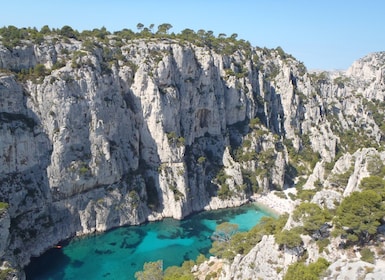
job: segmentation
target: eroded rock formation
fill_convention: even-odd
[[[229,54],[220,53],[206,45],[200,46],[178,39],[124,39],[111,36],[102,42],[47,36],[39,45],[29,42],[11,48],[0,45],[0,200],[10,205],[1,219],[1,256],[15,267],[24,267],[32,256],[38,255],[58,242],[72,236],[169,217],[180,219],[196,211],[242,205],[255,192],[264,193],[293,186],[300,179],[312,178],[306,187],[312,188],[317,179],[325,184],[325,195],[333,195],[333,179],[324,172],[330,164],[334,173],[343,173],[354,165],[354,171],[343,196],[357,188],[359,180],[365,175],[365,160],[369,153],[378,153],[375,149],[356,151],[366,145],[372,147],[380,146],[385,132],[379,120],[384,113],[385,71],[383,53],[372,54],[354,63],[348,71],[335,73],[308,73],[304,65],[282,51],[243,47]],[[227,275],[241,275],[235,269]],[[322,197],[313,198],[321,204]],[[340,160],[334,166],[337,153]],[[270,236],[263,242],[273,242]]]

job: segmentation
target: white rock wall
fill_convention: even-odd
[[[238,164],[234,156],[235,145],[240,145],[250,132],[247,121],[259,117],[262,123],[253,129],[260,139],[252,142],[249,148],[259,152],[271,151],[275,159],[272,170],[268,170],[269,177],[257,176],[261,190],[268,191],[274,185],[281,187],[285,184],[286,167],[288,160],[287,149],[277,149],[277,144],[284,139],[290,139],[297,150],[301,148],[301,135],[308,134],[313,150],[319,153],[322,161],[329,162],[334,159],[339,138],[332,130],[332,124],[327,114],[332,114],[343,129],[351,129],[355,123],[365,123],[372,128],[367,133],[380,142],[380,131],[369,112],[362,110],[362,97],[383,99],[384,87],[383,59],[381,55],[372,55],[355,63],[346,73],[330,74],[329,80],[317,87],[307,73],[303,73],[300,63],[292,58],[282,58],[275,50],[267,54],[258,49],[252,49],[251,54],[259,59],[260,66],[244,52],[238,51],[231,55],[220,55],[210,49],[172,41],[139,40],[127,42],[121,49],[123,58],[114,61],[104,57],[102,49],[84,50],[82,42],[74,39],[52,42],[52,38],[40,45],[28,45],[15,48],[12,52],[0,45],[0,69],[9,69],[0,73],[0,165],[1,199],[8,202],[11,221],[10,236],[15,240],[7,249],[5,255],[17,265],[26,265],[30,256],[39,254],[57,242],[71,236],[106,230],[113,227],[169,217],[182,218],[195,211],[237,206],[247,201],[251,193],[240,191],[245,183],[242,174],[242,168],[252,169],[264,164],[256,159]],[[63,66],[36,80],[18,81],[12,71],[32,68],[37,64],[44,64],[48,70],[59,61],[64,62]],[[235,195],[225,200],[216,197],[216,191],[222,187],[215,184],[215,175],[222,167],[229,178],[225,180]],[[354,190],[365,173],[357,161],[354,176],[349,182],[348,192]],[[339,76],[350,78],[343,87],[331,81]],[[17,254],[18,249],[26,245],[29,249]],[[239,73],[239,65],[248,71],[244,74]],[[318,178],[323,180],[322,170],[318,170]],[[279,69],[276,76],[272,76],[273,68]],[[367,154],[361,154],[363,163]]]

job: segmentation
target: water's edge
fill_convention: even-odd
[[[52,279],[58,280],[77,279],[81,275],[87,275],[87,279],[128,279],[134,279],[134,273],[142,269],[144,262],[154,261],[164,259],[164,268],[174,265],[180,265],[186,260],[195,260],[200,253],[208,257],[212,242],[211,237],[217,225],[223,222],[238,223],[240,231],[250,230],[264,216],[277,216],[273,212],[254,203],[249,203],[239,207],[200,212],[192,215],[182,220],[166,219],[154,222],[149,222],[136,226],[130,226],[117,228],[101,233],[79,237],[63,242],[61,249],[51,249],[38,258],[34,258],[25,269],[28,280],[43,279],[47,280]]]
[[[272,208],[262,203],[258,202],[253,202],[253,203],[256,207],[257,208],[263,212],[264,212],[270,216],[275,217],[273,218],[277,218],[282,214]]]

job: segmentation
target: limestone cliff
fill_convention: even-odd
[[[345,73],[308,73],[304,65],[278,48],[274,50],[255,48],[241,41],[222,42],[222,48],[230,47],[231,51],[220,51],[220,47],[194,42],[171,36],[164,38],[127,38],[118,34],[99,38],[91,36],[80,38],[51,33],[38,43],[28,38],[13,46],[0,44],[0,200],[9,203],[10,226],[6,241],[1,241],[2,257],[16,267],[21,267],[28,263],[31,256],[38,255],[58,242],[72,236],[169,217],[180,219],[195,211],[237,206],[247,201],[256,192],[265,193],[275,189],[280,190],[311,177],[315,181],[330,182],[324,171],[327,164],[339,168],[334,162],[338,153],[346,154],[339,161],[353,154],[361,146],[379,147],[385,131],[379,121],[384,112],[384,54],[373,54],[357,62]],[[363,173],[355,173],[355,181],[351,178],[346,193],[355,188]],[[349,143],[350,137],[358,136],[355,143]]]

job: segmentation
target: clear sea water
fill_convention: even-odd
[[[236,208],[205,212],[193,215],[181,221],[169,219],[157,222],[153,222],[138,226],[121,227],[104,233],[80,238],[75,238],[60,249],[51,249],[38,258],[34,258],[31,263],[26,269],[27,280],[47,280],[51,279],[60,280],[76,280],[81,279],[106,280],[135,279],[134,275],[136,271],[142,270],[145,262],[163,260],[164,269],[170,266],[180,265],[186,260],[195,260],[199,254],[209,255],[212,242],[210,238],[217,225],[226,222],[238,224],[240,231],[247,231],[257,224],[262,217],[270,214],[261,210],[252,204]]]

